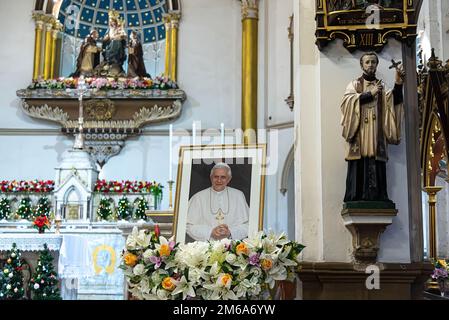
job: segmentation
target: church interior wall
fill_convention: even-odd
[[[264,226],[266,226],[277,233],[283,232],[287,233],[289,220],[288,213],[288,201],[287,194],[282,196],[281,190],[280,179],[285,162],[291,148],[287,143],[281,143],[277,144],[268,144],[268,155],[277,155],[277,159],[271,159],[276,169],[272,170],[267,170],[274,173],[266,176],[265,209],[265,213]],[[279,142],[284,141],[292,141],[294,132],[293,128],[291,128],[277,131],[277,138]],[[275,148],[279,151],[271,152],[270,148]],[[294,238],[293,234],[289,237]]]
[[[435,183],[438,186],[444,187],[437,195],[436,213],[437,221],[437,256],[441,258],[449,258],[449,235],[447,231],[449,228],[449,212],[448,208],[449,202],[449,190],[447,187],[448,182],[441,177],[437,176]],[[428,197],[427,196],[423,198],[426,201]]]
[[[183,2],[182,15],[179,34],[178,81],[180,86],[187,94],[181,117],[173,122],[174,130],[181,129],[191,130],[193,121],[197,121],[203,130],[213,128],[219,130],[221,122],[227,129],[240,128],[241,114],[241,5],[238,1],[199,0]],[[8,155],[1,159],[0,174],[1,179],[54,179],[54,169],[64,151],[71,148],[74,139],[60,134],[56,124],[33,119],[24,114],[15,93],[19,89],[28,86],[32,78],[34,43],[34,23],[31,17],[34,0],[1,3],[0,22],[7,43],[19,43],[0,53],[0,78],[3,84],[3,93],[0,99],[2,110],[0,121],[0,146],[9,150]],[[288,1],[286,6],[276,1],[261,1],[259,28],[259,81],[263,90],[259,90],[259,128],[293,122],[293,114],[283,100],[289,95],[289,45],[287,29],[293,1]],[[168,123],[146,127],[147,134],[127,140],[120,154],[111,158],[100,173],[100,177],[108,180],[135,179],[155,180],[164,184],[168,181]],[[268,226],[281,226],[284,222],[277,212],[286,208],[286,199],[279,192],[279,183],[266,185],[266,192],[272,197],[276,194],[275,209],[265,212],[275,212],[274,216],[267,218]],[[285,158],[293,142],[291,128],[280,129],[280,159]],[[278,169],[270,179],[277,182],[281,173]],[[38,159],[42,164],[37,170],[31,159]],[[163,198],[162,207],[168,207],[168,195]],[[162,155],[167,161],[152,161]],[[182,144],[190,144],[191,140],[183,138]],[[9,129],[24,130],[21,134]],[[41,130],[54,129],[50,134]],[[176,175],[177,168],[175,164],[172,172]],[[231,136],[229,143],[236,142]],[[20,33],[20,43],[16,38]],[[210,139],[204,138],[207,144]]]
[[[299,44],[295,47],[300,53],[294,65],[298,80],[295,87],[300,94],[298,111],[296,112],[298,144],[295,156],[299,163],[296,169],[297,192],[296,196],[298,217],[297,227],[302,227],[302,231],[297,231],[298,240],[308,244],[309,249],[304,253],[304,261],[308,259],[330,261],[349,262],[352,249],[350,232],[345,228],[341,214],[344,194],[347,165],[344,159],[345,142],[341,135],[340,118],[340,103],[348,83],[361,75],[359,60],[361,52],[350,54],[338,39],[320,52],[314,44],[314,1],[308,0],[299,3],[295,8],[295,14],[299,13],[299,22],[294,31],[299,31]],[[384,262],[399,261],[406,262],[410,260],[408,229],[408,210],[406,170],[405,139],[403,138],[400,146],[389,146],[389,161],[387,165],[388,189],[390,198],[395,202],[399,212],[393,223],[381,237],[381,249],[378,260]],[[380,63],[377,76],[385,82],[388,87],[392,88],[394,81],[394,73],[388,69],[391,59],[402,60],[401,45],[392,39],[380,55]]]

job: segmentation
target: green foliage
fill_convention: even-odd
[[[40,255],[35,272],[32,277],[29,284],[31,290],[33,294],[32,299],[35,300],[62,300],[58,287],[58,281],[57,274],[54,270],[53,262],[53,258],[46,244],[44,244],[44,250],[40,252]]]
[[[136,219],[141,219],[146,220],[147,216],[146,217],[145,211],[149,209],[149,206],[147,200],[146,201],[144,197],[140,197],[136,200],[137,206],[137,207],[135,211],[135,215]]]
[[[110,202],[105,198],[102,198],[100,201],[98,208],[96,213],[100,220],[107,220],[111,217],[113,212],[112,211]]]
[[[127,198],[126,197],[122,197],[119,201],[118,204],[117,213],[118,219],[126,220],[130,218],[132,215],[132,208],[131,204]]]
[[[19,300],[24,298],[24,293],[22,273],[21,253],[19,249],[17,248],[16,243],[13,243],[12,249],[8,251],[6,263],[1,270],[0,275],[0,300]]]
[[[2,198],[0,201],[0,220],[4,219],[8,219],[11,214],[11,209],[10,202],[11,201],[6,198]]]
[[[20,203],[18,209],[16,213],[20,218],[30,220],[32,217],[33,213],[31,207],[31,202],[30,198],[26,197],[27,198],[23,198]]]
[[[39,199],[38,202],[37,206],[35,210],[35,216],[45,216],[49,219],[51,206],[50,200],[46,197],[43,197]]]

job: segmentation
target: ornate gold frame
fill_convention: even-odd
[[[247,149],[254,148],[258,149],[261,148],[262,154],[261,174],[260,189],[258,226],[258,230],[263,230],[263,218],[264,204],[265,186],[266,164],[266,144],[242,144],[240,145],[197,145],[181,146],[179,151],[178,172],[177,171],[176,190],[174,211],[173,230],[173,234],[175,241],[178,227],[180,200],[181,190],[182,184],[183,162],[185,152],[187,151],[202,150],[200,151],[207,150],[230,149],[234,150],[239,148],[243,148]]]
[[[347,13],[357,13],[362,14],[367,11],[359,9],[349,10],[340,10],[329,12],[327,6],[328,0],[316,0],[316,19],[317,23],[316,36],[316,43],[321,51],[329,42],[331,42],[337,38],[343,39],[345,48],[352,52],[358,49],[381,51],[388,41],[388,37],[394,37],[401,41],[406,41],[410,42],[414,40],[416,36],[416,4],[417,0],[403,0],[403,9],[389,8],[380,9],[384,12],[396,12],[401,13],[403,22],[397,23],[380,23],[378,28],[369,28],[364,24],[344,24],[337,26],[329,25],[329,17]]]

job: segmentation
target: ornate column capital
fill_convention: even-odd
[[[44,15],[43,11],[33,11],[32,14],[32,19],[36,21],[37,22],[35,23],[40,22],[44,21],[45,13]]]
[[[170,13],[170,16],[171,28],[178,29],[179,29],[179,22],[181,18],[181,14],[179,13]]]
[[[45,23],[46,30],[47,32],[51,32],[53,28],[53,23]]]
[[[259,4],[259,0],[241,0],[242,4],[242,19],[258,19]]]
[[[36,25],[36,29],[40,30],[44,30],[43,29],[44,22],[40,20],[36,20],[35,25]]]
[[[163,14],[163,21],[166,27],[168,27],[172,24],[170,24],[171,20],[171,15],[166,13],[167,14]]]

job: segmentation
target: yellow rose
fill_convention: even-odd
[[[165,277],[162,282],[162,286],[165,290],[172,291],[175,289],[175,285],[172,280],[174,279],[171,277]]]
[[[137,263],[138,257],[135,255],[131,253],[127,253],[124,258],[124,260],[125,264],[131,267],[134,267]]]
[[[248,255],[249,251],[249,250],[245,243],[241,242],[243,243],[238,244],[236,247],[236,252],[237,254],[241,254],[243,253],[247,255]]]
[[[159,252],[161,257],[164,256],[169,256],[171,252],[170,248],[168,244],[162,244],[159,250]]]
[[[261,261],[261,265],[262,269],[266,271],[271,269],[273,265],[273,263],[271,259],[262,259]]]
[[[220,284],[224,287],[228,284],[228,282],[232,281],[232,277],[231,275],[226,273],[226,274],[223,275],[220,280]]]
[[[445,260],[444,259],[440,259],[439,261],[438,259],[438,263],[444,268],[447,269],[447,264]]]

